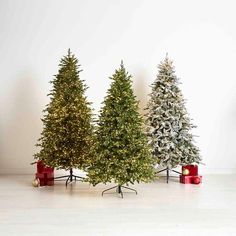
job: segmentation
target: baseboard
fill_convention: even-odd
[[[198,170],[199,170],[199,174],[236,174],[236,168],[216,168],[210,167],[203,165],[199,165]],[[175,170],[181,172],[181,167],[177,167],[176,169],[175,167]],[[165,174],[167,173],[163,172],[158,175],[167,175]],[[156,170],[162,170],[160,169],[162,168],[158,169]]]
[[[36,171],[36,166],[34,167],[30,168],[32,169],[26,168],[7,168],[1,169],[0,167],[0,174],[18,175],[34,175]],[[60,175],[64,174],[63,175],[67,173],[68,175],[68,172],[63,170],[56,170],[55,173],[56,175]],[[74,170],[74,173],[81,176],[85,176],[85,173],[82,171],[78,170]]]
[[[236,168],[208,168],[203,166],[199,166],[199,173],[202,174],[236,174]],[[7,168],[1,169],[0,167],[0,174],[12,174],[10,175],[19,174],[34,175],[36,171],[36,168],[34,167],[30,168]],[[75,170],[75,173],[80,175],[83,176],[86,174],[84,172],[79,170]],[[59,174],[64,174],[67,172],[63,170],[56,170],[56,174],[61,175]]]
[[[0,169],[0,174],[31,174],[33,175],[35,171],[34,171],[33,167],[32,169],[26,168],[4,168]]]
[[[213,168],[201,167],[201,165],[199,169],[202,174],[236,174],[236,168]]]

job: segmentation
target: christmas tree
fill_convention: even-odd
[[[37,146],[41,148],[39,152],[35,154],[35,158],[43,161],[46,165],[60,169],[70,170],[70,179],[72,182],[72,168],[77,168],[85,170],[88,166],[90,162],[90,153],[93,140],[92,111],[85,95],[85,92],[87,88],[84,84],[84,81],[80,79],[80,73],[78,61],[73,54],[72,55],[69,49],[68,55],[63,57],[59,65],[59,72],[51,82],[53,87],[49,95],[50,97],[50,102],[44,111],[43,122],[43,130]]]
[[[164,167],[168,170],[176,167],[179,165],[191,164],[200,162],[199,150],[195,145],[193,136],[191,133],[191,129],[196,126],[192,125],[185,107],[185,103],[181,91],[178,86],[179,84],[179,80],[176,76],[172,61],[166,56],[165,60],[159,65],[159,73],[155,81],[152,85],[152,90],[147,108],[148,112],[146,121],[147,125],[147,132],[149,143],[152,147],[152,151],[157,163],[162,167]]]
[[[118,193],[122,193],[121,189],[125,184],[137,182],[149,182],[154,176],[153,159],[151,155],[150,148],[147,144],[147,139],[143,129],[143,122],[142,118],[138,112],[138,103],[132,89],[131,77],[125,70],[123,63],[122,62],[120,67],[111,78],[112,83],[105,99],[104,104],[99,117],[98,125],[96,129],[96,142],[95,149],[97,155],[89,169],[88,172],[89,181],[94,185],[101,183],[105,183],[114,181],[118,185],[117,188]]]

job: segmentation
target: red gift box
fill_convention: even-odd
[[[184,175],[180,175],[180,183],[187,184],[200,184],[202,181],[202,176],[198,175],[194,176]]]
[[[50,186],[54,185],[54,173],[36,173],[35,176],[38,180],[39,179],[40,186]]]
[[[39,178],[40,186],[50,186],[54,185],[54,168],[46,166],[42,163],[44,162],[40,160],[41,161],[37,161],[37,174],[36,172],[35,176],[38,180]]]
[[[54,169],[54,168],[46,166],[42,163],[44,162],[40,160],[41,161],[37,161],[37,173],[46,173],[44,172],[49,173],[53,173]]]
[[[182,172],[183,174],[185,170],[188,170],[189,173],[184,175],[187,176],[197,176],[198,174],[198,166],[196,165],[184,165],[186,166],[182,166]]]

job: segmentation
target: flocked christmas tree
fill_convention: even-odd
[[[195,146],[193,134],[191,134],[191,130],[194,126],[192,124],[186,109],[185,104],[179,85],[179,80],[175,74],[175,72],[172,61],[166,56],[165,60],[159,66],[159,72],[155,81],[152,85],[152,91],[150,95],[150,98],[147,109],[148,111],[146,123],[147,123],[147,132],[149,143],[152,147],[153,154],[156,160],[156,163],[167,169],[167,182],[168,180],[169,171],[179,165],[191,164],[200,162],[199,149]]]
[[[110,189],[117,188],[117,192],[123,196],[121,187],[128,188],[123,185],[136,182],[147,182],[153,179],[154,175],[153,159],[151,155],[150,148],[147,144],[147,139],[143,129],[143,122],[142,118],[138,112],[138,103],[132,89],[131,76],[126,71],[122,62],[120,67],[111,78],[112,83],[104,102],[104,105],[101,111],[96,132],[96,143],[95,148],[96,152],[96,156],[88,172],[89,181],[94,185],[101,183],[114,182],[118,185]]]
[[[70,170],[70,175],[66,176],[61,176],[68,178],[66,183],[74,178],[79,177],[74,175],[72,169],[77,168],[85,170],[88,166],[90,162],[90,153],[93,140],[92,111],[85,95],[85,92],[87,88],[84,83],[80,78],[80,73],[78,61],[69,49],[67,56],[62,57],[59,67],[59,72],[51,82],[53,87],[50,93],[50,102],[44,111],[43,124],[43,130],[37,146],[41,147],[40,150],[35,156],[36,159],[43,161],[46,165],[60,169]]]

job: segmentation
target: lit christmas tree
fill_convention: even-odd
[[[60,169],[70,170],[70,175],[61,177],[68,177],[67,182],[77,178],[75,177],[82,178],[73,174],[72,168],[78,168],[84,170],[88,167],[90,160],[91,148],[93,141],[92,111],[85,95],[85,92],[87,88],[84,84],[79,75],[81,71],[79,68],[78,61],[69,49],[67,56],[62,57],[59,67],[59,71],[52,82],[53,86],[50,94],[50,102],[44,111],[43,124],[43,130],[37,146],[38,146],[42,149],[35,155],[35,159],[42,160],[46,165]]]
[[[129,183],[133,184],[135,182],[148,182],[154,178],[154,165],[153,158],[151,155],[150,148],[147,144],[147,139],[143,129],[143,121],[138,111],[138,103],[132,89],[131,76],[126,71],[122,62],[120,67],[111,78],[112,79],[112,83],[104,102],[104,105],[101,111],[96,132],[96,146],[95,144],[96,155],[94,160],[88,171],[89,182],[95,185],[99,183],[115,182],[118,185],[110,189],[117,188],[117,192],[121,194],[123,198],[122,188],[126,188],[133,190],[125,186]]]
[[[148,112],[146,121],[147,125],[147,133],[150,146],[151,145],[153,154],[156,160],[156,163],[167,170],[167,181],[168,183],[169,170],[171,170],[179,165],[183,165],[197,163],[201,161],[199,154],[199,150],[194,143],[194,138],[190,131],[194,126],[192,125],[185,107],[185,103],[181,91],[178,86],[179,83],[171,60],[170,61],[167,56],[164,61],[159,66],[159,73],[155,81],[152,85],[152,90],[147,108]]]

